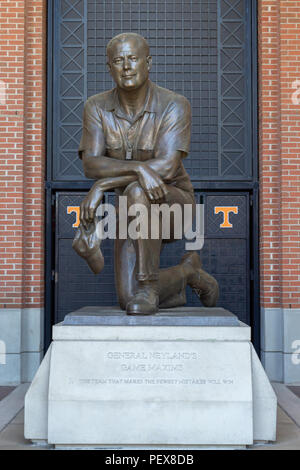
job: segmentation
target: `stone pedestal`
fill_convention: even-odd
[[[90,319],[96,314],[94,309],[66,317],[65,324],[59,324],[53,327],[53,341],[34,379],[25,399],[25,437],[34,441],[42,441],[59,446],[130,448],[168,448],[231,447],[235,448],[252,444],[256,441],[271,441],[276,439],[276,397],[250,341],[250,328],[222,309],[181,309],[162,312],[154,317],[127,317],[120,311],[113,309],[110,322],[107,308],[95,320]],[[85,313],[89,319],[84,320]]]

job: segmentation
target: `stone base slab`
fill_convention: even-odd
[[[168,446],[175,448],[223,447],[234,448],[250,445],[255,441],[271,441],[276,439],[276,397],[250,341],[250,328],[242,323],[235,327],[169,326],[88,326],[56,325],[53,329],[53,341],[25,398],[25,437],[34,441],[41,440],[59,447],[91,447],[160,448]]]
[[[176,326],[239,326],[239,322],[238,317],[225,309],[221,308],[191,307],[179,307],[171,309],[160,309],[158,313],[154,315],[128,315],[118,307],[102,307],[93,306],[82,308],[65,316],[63,325],[89,325],[112,326],[167,326],[171,325]]]

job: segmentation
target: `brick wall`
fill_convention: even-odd
[[[7,0],[0,3],[0,167],[0,215],[1,219],[0,240],[0,308],[38,307],[43,305],[44,273],[44,250],[43,246],[44,228],[44,185],[45,153],[45,104],[46,76],[45,72],[46,44],[46,1],[30,0],[17,1]]]
[[[261,269],[261,303],[263,307],[288,308],[300,308],[300,160],[299,156],[300,146],[300,2],[283,0],[258,0],[259,26],[258,46],[259,50],[259,112],[260,124],[259,128],[260,158],[260,228],[261,232],[260,243]]]

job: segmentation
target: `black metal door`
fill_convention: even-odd
[[[249,322],[250,316],[249,294],[250,289],[249,240],[249,216],[248,212],[249,202],[248,193],[227,193],[198,193],[196,198],[204,204],[205,214],[205,230],[204,245],[201,251],[201,257],[205,269],[217,278],[220,288],[220,297],[218,305],[228,309],[237,315],[244,322]],[[56,196],[56,241],[55,245],[56,259],[56,271],[55,322],[62,321],[67,313],[87,305],[98,305],[107,306],[117,304],[117,299],[114,284],[113,255],[113,240],[103,240],[101,247],[105,261],[104,270],[96,277],[89,269],[85,261],[76,254],[72,248],[72,243],[75,231],[79,221],[79,205],[85,193],[73,193],[58,192]],[[166,244],[162,252],[161,261],[161,268],[178,264],[184,251],[184,241],[178,241],[170,244]],[[196,295],[188,287],[187,298],[189,306],[196,306],[200,304]],[[227,224],[224,224],[224,207],[231,208]],[[111,197],[107,194],[106,201]]]
[[[84,177],[81,161],[76,156],[81,133],[83,104],[89,96],[111,88],[113,84],[106,69],[105,47],[109,39],[120,32],[133,31],[144,35],[150,44],[154,64],[151,74],[152,81],[186,96],[192,104],[193,118],[191,153],[185,164],[193,182],[198,198],[203,194],[206,213],[206,239],[202,254],[204,264],[219,280],[221,287],[220,305],[228,308],[238,315],[240,319],[255,326],[256,343],[259,335],[258,318],[257,188],[256,67],[256,2],[249,0],[166,0],[162,1],[104,0],[56,0],[49,2],[48,39],[48,144],[47,167],[47,209],[46,312],[48,324],[61,320],[66,313],[85,304],[108,305],[115,302],[112,266],[113,262],[112,241],[105,241],[106,270],[97,277],[90,274],[83,261],[72,253],[71,242],[74,232],[72,219],[75,213],[66,214],[67,206],[78,206],[83,195],[93,183]],[[214,206],[239,206],[238,215],[230,214],[234,224],[231,229],[220,228],[222,213],[213,214]],[[169,245],[163,252],[162,266],[173,264],[180,258],[183,247],[178,243]],[[190,306],[196,300],[189,291],[188,298]],[[48,329],[46,344],[51,336]]]

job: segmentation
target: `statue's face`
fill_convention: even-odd
[[[151,57],[146,55],[147,51],[143,43],[134,38],[129,38],[123,42],[116,42],[110,50],[108,60],[108,65],[112,76],[117,86],[118,87],[124,90],[132,90],[140,88],[148,79],[151,63]]]

